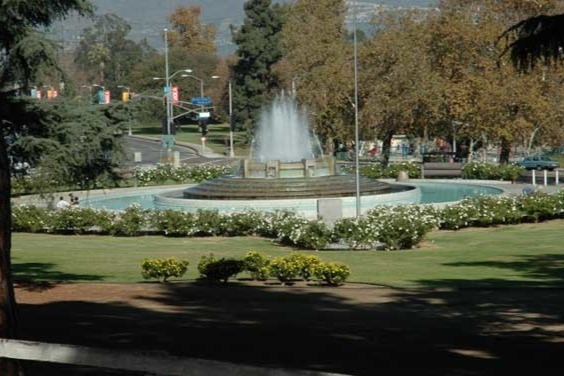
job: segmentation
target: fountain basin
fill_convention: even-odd
[[[192,212],[199,210],[216,210],[221,213],[229,213],[247,210],[252,210],[264,212],[271,212],[277,210],[293,210],[309,219],[318,218],[319,208],[320,203],[327,200],[336,200],[342,211],[342,217],[354,217],[356,213],[356,196],[340,196],[336,195],[326,196],[297,197],[294,192],[287,193],[286,198],[270,199],[263,197],[256,197],[256,192],[252,192],[253,198],[236,199],[232,197],[220,199],[202,198],[185,198],[185,191],[199,187],[195,186],[184,190],[177,190],[160,193],[155,195],[153,203],[155,208],[162,210],[171,209]],[[421,201],[421,190],[417,187],[406,185],[390,185],[390,189],[386,188],[386,193],[374,193],[364,192],[361,197],[362,206],[361,214],[379,205],[416,204]]]

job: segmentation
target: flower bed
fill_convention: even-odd
[[[283,243],[306,249],[325,249],[329,243],[342,243],[353,249],[371,249],[378,245],[385,249],[408,249],[417,246],[428,232],[434,229],[446,229],[450,230],[473,226],[492,226],[564,218],[564,189],[555,194],[537,193],[512,197],[484,196],[465,199],[458,203],[439,209],[424,205],[392,206],[382,206],[369,212],[361,218],[348,218],[337,221],[332,229],[319,220],[310,221],[292,211],[279,211],[268,213],[249,211],[230,214],[221,214],[216,211],[202,210],[195,212],[145,210],[134,204],[121,212],[115,212],[97,209],[74,207],[62,210],[52,210],[26,205],[13,207],[12,230],[22,232],[44,232],[64,234],[78,234],[91,232],[121,236],[138,236],[149,232],[166,236],[240,236],[257,235],[276,239]]]

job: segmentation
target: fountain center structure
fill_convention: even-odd
[[[182,191],[180,197],[177,191],[164,193],[156,196],[155,205],[161,209],[172,208],[193,211],[200,209],[214,209],[225,212],[239,211],[249,209],[264,211],[292,209],[309,218],[335,219],[354,216],[356,212],[356,176],[337,173],[335,160],[332,156],[324,155],[318,138],[310,131],[306,111],[299,108],[293,98],[282,94],[275,98],[271,106],[263,110],[249,158],[243,160],[235,173],[192,186]],[[378,204],[418,203],[420,191],[414,187],[390,184],[361,176],[359,183],[364,212]]]

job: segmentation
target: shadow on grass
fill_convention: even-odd
[[[31,291],[36,290],[44,290],[52,287],[58,283],[83,282],[90,282],[103,281],[105,277],[97,275],[68,273],[54,270],[55,264],[49,263],[14,263],[12,275],[15,282],[21,287]]]
[[[517,256],[517,260],[509,261],[486,261],[443,263],[443,265],[455,267],[470,267],[493,268],[512,271],[513,275],[524,279],[523,281],[507,280],[500,278],[495,278],[475,280],[455,279],[436,280],[426,281],[416,281],[423,286],[436,288],[457,286],[458,287],[483,287],[502,288],[506,287],[515,288],[529,288],[533,287],[556,288],[564,288],[564,255],[560,254],[544,254],[540,255]]]
[[[564,256],[555,254],[522,257],[516,261],[499,262],[450,263],[451,267],[485,266],[513,271],[524,277],[535,277],[534,281],[510,281],[499,278],[467,281],[462,274],[459,279],[418,281],[423,289],[396,289],[351,283],[341,288],[322,288],[299,283],[293,286],[277,286],[241,280],[225,285],[211,286],[199,283],[133,284],[127,292],[114,293],[112,285],[84,285],[75,299],[57,295],[58,301],[42,304],[20,304],[23,339],[114,348],[165,352],[175,355],[273,367],[316,370],[358,375],[374,375],[383,370],[388,374],[447,375],[495,375],[525,369],[550,374],[561,373],[564,368],[560,357],[564,352],[564,291],[561,287],[564,277]],[[111,303],[88,301],[95,288],[106,290]],[[28,275],[49,267],[27,264]]]
[[[413,372],[419,375],[493,375],[505,370],[526,368],[547,370],[563,368],[559,357],[564,351],[562,324],[564,317],[564,295],[560,289],[434,289],[402,290],[352,284],[339,288],[319,288],[300,285],[291,287],[237,284],[211,286],[183,283],[145,285],[134,290],[130,299],[115,297],[115,303],[88,302],[88,284],[81,299],[43,304],[20,304],[23,339],[97,346],[110,348],[165,351],[169,354],[272,367],[319,370],[358,375],[375,375],[379,369],[395,374]]]

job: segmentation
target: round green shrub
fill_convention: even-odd
[[[338,286],[343,284],[347,279],[350,275],[350,269],[347,265],[340,263],[332,262],[327,263],[321,263],[316,266],[314,273],[317,278],[325,283],[330,286]]]
[[[141,263],[142,273],[143,279],[156,279],[160,282],[162,277],[163,282],[167,282],[168,278],[173,277],[181,277],[186,273],[189,261],[179,260],[175,258],[168,258],[166,259],[143,259]]]

